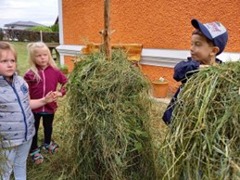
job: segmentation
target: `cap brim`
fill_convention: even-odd
[[[208,39],[212,40],[212,38],[207,28],[201,23],[197,20],[196,19],[192,19],[191,22],[192,26],[195,28],[200,30]]]

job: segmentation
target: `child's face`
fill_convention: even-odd
[[[208,43],[206,38],[197,34],[193,34],[192,36],[191,43],[191,55],[192,59],[193,59],[200,62],[202,64],[210,64],[211,62],[211,58],[214,52],[214,46]]]
[[[44,69],[45,68],[49,65],[49,62],[48,51],[42,48],[38,48],[36,51],[35,56],[34,56],[36,64],[40,67]]]
[[[1,50],[0,53],[0,75],[5,76],[7,78],[8,78],[12,77],[14,73],[16,70],[16,60],[13,53],[9,50]]]

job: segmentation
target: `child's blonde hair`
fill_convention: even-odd
[[[8,50],[12,52],[16,61],[17,61],[17,51],[16,51],[14,46],[11,44],[7,42],[0,41],[0,58],[2,55],[2,51],[4,51]]]
[[[45,43],[41,42],[33,42],[35,43],[30,43],[27,45],[28,55],[28,60],[30,65],[30,69],[34,74],[34,75],[38,82],[41,79],[38,73],[38,70],[37,65],[35,61],[35,55],[38,50],[38,49],[42,49],[47,51],[49,61],[48,64],[54,68],[58,69],[58,68],[55,62],[52,57],[51,53],[48,47]]]

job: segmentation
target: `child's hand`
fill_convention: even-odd
[[[53,92],[57,99],[57,97],[62,97],[62,93],[58,91],[54,91],[56,92]]]
[[[206,68],[211,66],[209,65],[202,64],[200,65],[200,69]]]
[[[54,92],[50,91],[49,94],[48,92],[44,98],[44,101],[47,103],[49,103],[57,100],[57,97]]]

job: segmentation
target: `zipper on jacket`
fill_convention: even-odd
[[[46,79],[44,70],[41,70],[43,79],[43,96],[41,97],[45,97],[46,89]],[[42,111],[43,112],[45,112],[45,106],[43,106]]]
[[[23,108],[22,104],[20,100],[20,98],[17,92],[13,83],[12,84],[7,81],[12,88],[17,97],[18,101],[19,104],[22,111],[22,113],[24,117],[25,131],[25,139],[27,142],[27,138],[28,130],[27,125],[25,112]]]

